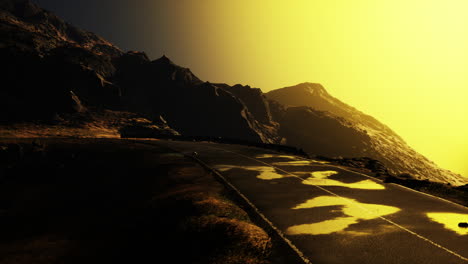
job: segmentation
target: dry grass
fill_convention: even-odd
[[[171,246],[173,242],[189,250],[185,251],[185,256],[179,256],[173,262],[210,263],[236,264],[244,263],[261,264],[268,263],[267,259],[271,252],[272,243],[270,238],[264,230],[251,223],[246,212],[224,196],[224,188],[210,177],[199,177],[205,174],[200,167],[187,167],[171,172],[171,178],[177,184],[152,198],[149,204],[151,219],[167,227],[168,233],[162,232]],[[168,219],[178,219],[169,223],[158,217],[161,215],[173,215]]]
[[[229,199],[223,186],[203,169],[189,160],[166,149],[113,139],[59,139],[38,141],[15,139],[14,143],[0,142],[0,167],[0,263],[17,264],[44,263],[124,263],[159,262],[169,259],[166,263],[222,263],[227,264],[242,263],[265,264],[271,250],[271,240],[267,233],[250,222],[248,214]]]
[[[151,124],[151,121],[135,114],[126,112],[105,110],[99,111],[80,113],[69,115],[64,114],[61,116],[57,116],[54,120],[50,120],[39,122],[29,122],[1,125],[0,128],[0,138],[59,138],[63,137],[68,138],[120,138],[119,130],[123,127],[130,124],[137,124],[144,125]]]
[[[29,263],[42,264],[59,263],[69,250],[72,242],[65,238],[50,236],[41,236],[39,237],[33,238],[26,240],[22,240],[16,241],[3,247],[0,253],[3,256],[2,263],[14,264]]]

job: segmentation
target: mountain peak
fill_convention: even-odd
[[[164,55],[158,59],[153,62],[155,62],[163,64],[176,65],[165,55]]]
[[[317,83],[316,83],[305,82],[292,87],[289,87],[296,90],[301,90],[311,93],[309,94],[320,95],[327,95],[328,93],[324,87],[321,84]]]

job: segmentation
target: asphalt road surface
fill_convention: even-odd
[[[468,262],[468,229],[458,227],[458,222],[468,222],[468,208],[393,184],[387,184],[363,174],[358,173],[317,161],[305,160],[295,156],[280,154],[268,150],[236,145],[166,141],[151,141],[151,144],[161,144],[186,153],[196,152],[199,159],[218,171],[255,205],[304,255],[312,263],[400,263],[451,264]]]

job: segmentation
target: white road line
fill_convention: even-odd
[[[231,189],[249,205],[252,209],[266,224],[270,226],[270,227],[291,249],[304,263],[309,264],[313,263],[306,257],[304,253],[297,248],[282,232],[282,231],[273,224],[254,204],[236,187],[229,181],[220,173],[201,160],[197,157],[191,157],[204,167],[209,169],[213,173],[220,178],[222,182],[228,186]]]
[[[439,244],[421,235],[402,226],[380,215],[379,218],[405,231],[443,250],[463,260],[468,262],[468,258],[465,257]],[[276,169],[282,172],[299,179],[302,183],[303,179],[296,175],[270,164],[242,154],[235,152],[216,147],[208,146],[206,147],[210,148],[215,149],[223,151],[234,154],[249,159]],[[337,194],[322,187],[317,185],[312,185],[319,189],[334,196],[341,198],[348,202],[353,203],[345,198]],[[359,207],[366,211],[370,211],[356,203],[355,206]],[[365,175],[369,178],[370,176]],[[356,174],[361,174],[360,172]],[[356,172],[350,171],[354,173]]]
[[[425,195],[433,198],[438,199],[451,204],[455,205],[464,209],[468,209],[468,207],[462,205],[446,199],[436,196],[427,193],[412,189],[408,187],[399,184],[393,183],[387,183],[398,187],[403,188],[410,191]],[[338,168],[345,171],[360,175],[376,181],[382,182],[383,183],[384,181],[380,179],[373,177],[357,171],[350,170],[345,167],[339,165],[321,164],[314,164],[314,166],[321,166],[333,168]],[[302,160],[310,160],[308,159],[303,157],[292,155]],[[274,150],[269,152],[275,153]],[[277,154],[282,154],[280,153],[276,153]]]

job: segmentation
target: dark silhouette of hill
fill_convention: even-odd
[[[390,171],[396,174],[408,172],[421,179],[430,179],[436,181],[460,184],[467,181],[463,177],[450,171],[442,169],[422,155],[411,148],[404,140],[388,127],[377,120],[344,103],[330,95],[320,84],[310,83],[304,83],[271,91],[266,93],[267,97],[278,102],[287,108],[286,113],[279,118],[280,128],[280,136],[285,137],[288,144],[301,147],[310,154],[350,157],[370,157],[384,163]]]
[[[72,26],[48,11],[42,9],[28,0],[1,0],[0,5],[0,70],[4,76],[0,90],[0,123],[7,124],[22,122],[48,122],[48,120],[103,111],[120,111],[139,115],[158,124],[163,120],[165,133],[179,133],[185,136],[221,137],[262,143],[283,143],[290,144],[317,155],[356,157],[366,156],[382,161],[393,173],[410,173],[418,177],[457,184],[467,181],[458,175],[442,169],[412,149],[392,130],[372,117],[363,113],[331,96],[320,84],[305,83],[263,94],[260,89],[242,85],[214,84],[200,80],[188,69],[177,65],[165,56],[151,61],[144,52],[125,52],[99,36]],[[145,123],[143,128],[132,129],[126,126],[126,131],[143,131],[147,134],[154,134],[147,129],[153,125]]]
[[[152,118],[159,116],[164,116],[170,126],[185,135],[198,136],[216,136],[230,138],[239,138],[259,142],[274,142],[274,137],[268,135],[268,126],[271,122],[259,122],[242,101],[227,90],[207,82],[203,82],[194,75],[189,69],[178,66],[165,56],[151,62],[143,53],[130,52],[124,55],[116,61],[117,72],[113,79],[122,89],[122,101],[126,110],[140,112]]]
[[[345,118],[346,120],[355,121],[359,124],[361,124],[368,129],[372,129],[378,131],[382,131],[392,136],[402,140],[399,136],[388,127],[377,120],[373,117],[363,113],[353,107],[342,102],[338,99],[330,95],[321,84],[313,83],[303,83],[293,86],[279,89],[271,91],[266,94],[267,97],[280,103],[286,106],[308,106],[320,111],[327,111],[337,116]]]
[[[2,59],[0,65],[3,78],[0,93],[0,116],[2,121],[49,119],[57,113],[72,113],[85,111],[85,104],[93,104],[100,107],[115,107],[118,102],[119,89],[106,81],[105,77],[112,75],[115,70],[112,63],[112,59],[121,55],[122,51],[104,39],[92,33],[81,30],[65,22],[53,14],[26,0],[2,0],[0,4],[0,55]]]
[[[276,138],[269,136],[272,125],[266,125],[257,121],[248,110],[244,103],[227,91],[209,83],[200,81],[190,70],[176,65],[164,56],[158,60],[150,61],[144,53],[134,52],[124,53],[112,44],[91,33],[75,28],[51,13],[26,0],[9,0],[1,2],[0,19],[0,53],[3,59],[0,64],[6,79],[0,93],[2,100],[0,108],[0,117],[7,122],[41,120],[47,120],[64,113],[76,113],[92,109],[105,109],[134,111],[153,119],[158,119],[162,115],[169,125],[185,135],[236,138],[258,142],[273,142]]]
[[[288,144],[295,146],[299,146],[309,152],[322,155],[334,157],[338,156],[347,157],[363,157],[368,156],[368,144],[370,140],[369,136],[353,126],[349,126],[348,122],[344,119],[323,111],[319,111],[309,107],[304,106],[287,108],[280,122],[281,126],[279,132],[282,137],[286,138]]]

